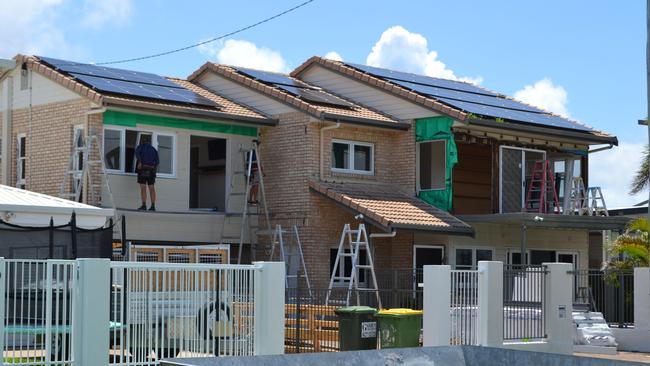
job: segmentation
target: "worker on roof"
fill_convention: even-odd
[[[159,156],[157,151],[151,144],[151,135],[147,134],[142,134],[140,137],[140,144],[136,147],[135,154],[137,161],[136,169],[137,175],[137,181],[140,186],[140,193],[142,204],[137,210],[147,210],[147,186],[149,189],[149,194],[151,202],[149,209],[149,211],[155,211],[156,192],[154,187],[156,176],[157,168],[159,164]]]

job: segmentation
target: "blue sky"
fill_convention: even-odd
[[[632,173],[637,167],[640,148],[647,140],[647,132],[636,124],[637,119],[646,116],[645,53],[645,0],[613,1],[423,1],[317,0],[300,10],[222,42],[156,59],[125,64],[121,67],[184,77],[208,59],[286,71],[294,68],[310,56],[335,52],[347,61],[362,63],[371,61],[379,65],[434,75],[479,80],[481,85],[540,105],[617,135],[622,144],[619,149],[593,155],[590,182],[602,185],[611,207],[629,204],[641,198],[628,197],[626,193]],[[234,30],[295,5],[301,1],[162,1],[108,0],[104,1],[42,0],[4,0],[0,13],[0,57],[11,57],[18,52],[39,54],[88,62],[100,62],[134,57],[180,47]]]

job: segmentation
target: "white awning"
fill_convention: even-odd
[[[69,223],[73,212],[76,214],[77,226],[86,229],[93,229],[103,227],[107,219],[113,216],[113,210],[101,208],[47,195],[3,185],[0,185],[0,218],[11,224],[27,226],[49,226],[50,218],[54,219],[54,225],[64,225]]]

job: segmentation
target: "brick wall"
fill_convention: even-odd
[[[12,110],[12,132],[11,141],[5,142],[12,144],[12,154],[10,166],[12,174],[10,184],[15,186],[17,171],[17,135],[23,133],[27,135],[26,158],[26,188],[32,191],[51,195],[58,196],[63,178],[69,162],[73,140],[73,130],[75,125],[86,124],[86,113],[90,107],[90,102],[82,98],[71,101],[47,104],[33,107],[31,113],[31,135],[30,131],[30,111],[26,108]]]
[[[302,112],[280,115],[278,126],[262,130],[260,151],[268,203],[273,222],[287,227],[295,224],[299,225],[301,241],[312,286],[319,288],[327,287],[330,277],[330,249],[337,249],[343,227],[347,222],[356,226],[354,215],[329,199],[309,191],[308,179],[319,179],[320,145],[320,129],[326,125],[312,120]],[[339,129],[324,131],[324,176],[325,180],[383,182],[397,185],[403,190],[414,195],[415,187],[415,146],[414,131],[390,131],[377,129],[359,128],[343,124]],[[374,143],[375,149],[375,174],[371,176],[350,174],[331,173],[331,142],[332,138]],[[382,238],[375,241],[376,268],[411,268],[413,235],[409,233],[400,233],[394,238]]]

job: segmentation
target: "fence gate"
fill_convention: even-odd
[[[504,340],[526,340],[546,338],[545,316],[546,312],[545,302],[546,298],[546,276],[548,272],[545,266],[508,266],[503,273],[503,310]]]
[[[111,262],[110,361],[111,365],[158,365],[160,359],[175,357],[239,356],[253,355],[254,266],[189,264],[180,265],[165,263]]]
[[[0,357],[2,365],[75,365],[73,348],[75,323],[73,315],[77,301],[76,290],[78,267],[76,261],[60,260],[1,260],[0,265],[0,293],[3,297],[0,301],[0,311],[4,317],[0,334],[2,353]]]
[[[455,345],[478,345],[478,270],[451,270],[451,335],[450,344]]]

